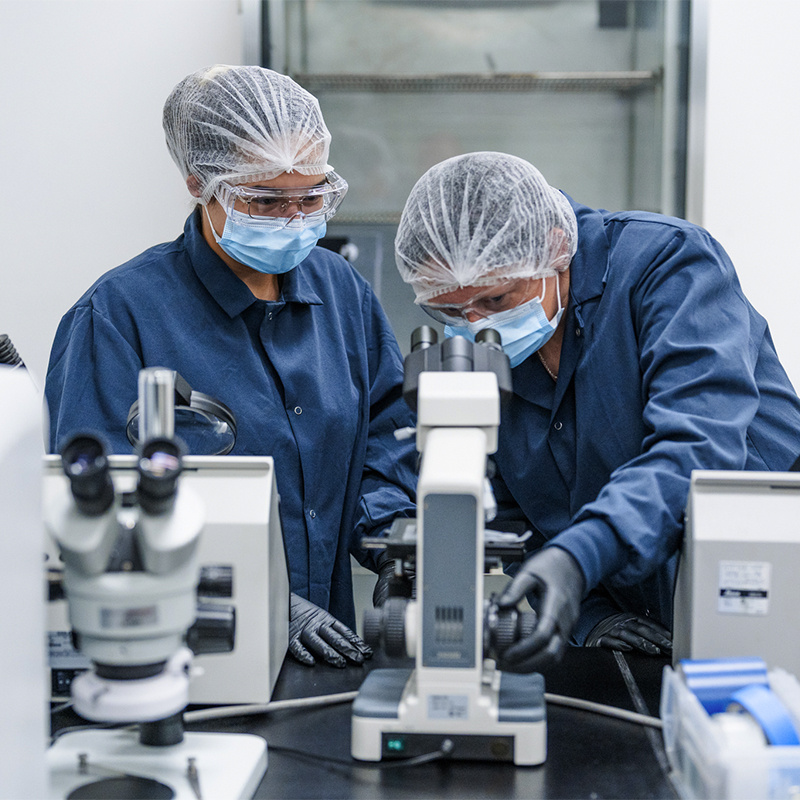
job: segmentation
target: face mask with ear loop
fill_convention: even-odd
[[[504,352],[508,355],[512,369],[522,363],[526,358],[539,349],[550,339],[558,326],[564,311],[561,301],[561,293],[559,289],[559,275],[555,274],[558,309],[552,320],[548,319],[542,305],[546,289],[546,277],[543,281],[542,294],[514,308],[496,313],[473,322],[464,321],[463,325],[446,325],[444,331],[447,337],[461,335],[473,342],[480,329],[492,328],[500,334]]]
[[[203,206],[215,240],[228,255],[235,260],[262,273],[273,274],[283,274],[295,268],[308,256],[320,238],[325,237],[326,225],[325,219],[316,225],[301,228],[287,227],[280,228],[251,226],[238,224],[227,215],[222,237],[218,236],[211,221],[207,206]]]

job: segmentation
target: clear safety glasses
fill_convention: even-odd
[[[429,302],[420,304],[422,309],[435,320],[448,326],[465,326],[477,319],[485,319],[502,312],[515,312],[506,316],[513,318],[518,310],[520,317],[529,311],[529,304],[539,302],[544,299],[546,284],[542,277],[537,278],[525,278],[494,284],[475,294],[467,301],[460,303],[450,303],[446,304]]]
[[[318,224],[333,217],[348,189],[348,183],[334,171],[326,173],[323,181],[313,186],[298,188],[251,187],[221,183],[216,196],[229,218],[238,224],[281,229],[288,227],[304,228]]]

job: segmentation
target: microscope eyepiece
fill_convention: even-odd
[[[178,479],[182,471],[182,451],[175,439],[155,438],[146,442],[141,449],[137,468],[139,473],[138,492],[139,503],[145,512],[154,515],[165,513],[171,509],[176,496]]]
[[[473,343],[461,336],[455,336],[445,340],[442,345],[441,350],[441,367],[442,371],[464,372],[472,372],[474,367]]]
[[[476,343],[481,344],[502,352],[502,338],[499,332],[492,328],[485,328],[477,332],[475,339]]]
[[[421,349],[426,349],[438,343],[438,335],[435,329],[424,324],[413,331],[411,337],[411,352]]]
[[[62,449],[62,465],[65,475],[69,478],[72,494],[76,504],[81,513],[88,516],[100,516],[108,510],[114,501],[114,491],[104,444],[99,438],[90,434],[77,434],[69,439]]]

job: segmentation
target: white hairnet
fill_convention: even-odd
[[[515,156],[493,152],[477,152],[448,159],[429,169],[414,186],[405,205],[395,241],[396,262],[402,278],[414,288],[417,303],[423,303],[439,295],[466,286],[488,285],[497,281],[522,277],[547,277],[568,267],[577,247],[577,222],[571,206],[563,194],[547,184],[540,172],[528,162]]]
[[[297,171],[302,174],[324,174],[332,169],[327,163],[331,136],[323,120],[318,100],[289,77],[261,67],[216,65],[191,74],[175,87],[166,101],[163,112],[163,125],[169,150],[185,179],[194,175],[202,193],[199,201],[205,204],[212,198],[219,183],[223,181],[235,184],[271,179],[285,172]]]

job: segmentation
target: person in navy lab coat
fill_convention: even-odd
[[[389,323],[368,283],[339,255],[316,246],[346,192],[347,184],[328,163],[330,137],[316,99],[286,76],[258,67],[217,66],[191,74],[176,86],[164,105],[163,122],[168,148],[197,204],[176,241],[156,246],[100,277],[65,315],[54,339],[46,381],[51,450],[56,453],[72,432],[88,430],[101,431],[115,453],[132,451],[125,432],[128,410],[137,397],[138,371],[151,365],[174,369],[196,390],[223,402],[237,417],[236,455],[274,456],[292,590],[289,652],[308,665],[320,659],[337,666],[363,661],[372,651],[356,634],[350,554],[377,570],[359,543],[364,535],[379,535],[395,517],[413,516],[416,462],[413,442],[396,442],[393,431],[415,423],[402,397],[402,357]]]
[[[670,651],[674,581],[691,470],[788,470],[800,453],[800,402],[778,358],[766,323],[745,298],[728,254],[705,230],[682,220],[651,213],[595,211],[549,186],[535,166],[510,154],[479,152],[451,158],[431,168],[416,184],[407,200],[396,238],[396,262],[403,279],[415,289],[416,303],[445,325],[445,334],[472,338],[486,326],[498,330],[512,365],[514,395],[502,412],[494,487],[502,517],[525,519],[538,542],[498,601],[501,607],[513,607],[527,594],[541,615],[535,632],[506,651],[504,668],[521,672],[546,667],[559,659],[567,642],[657,653]]]

